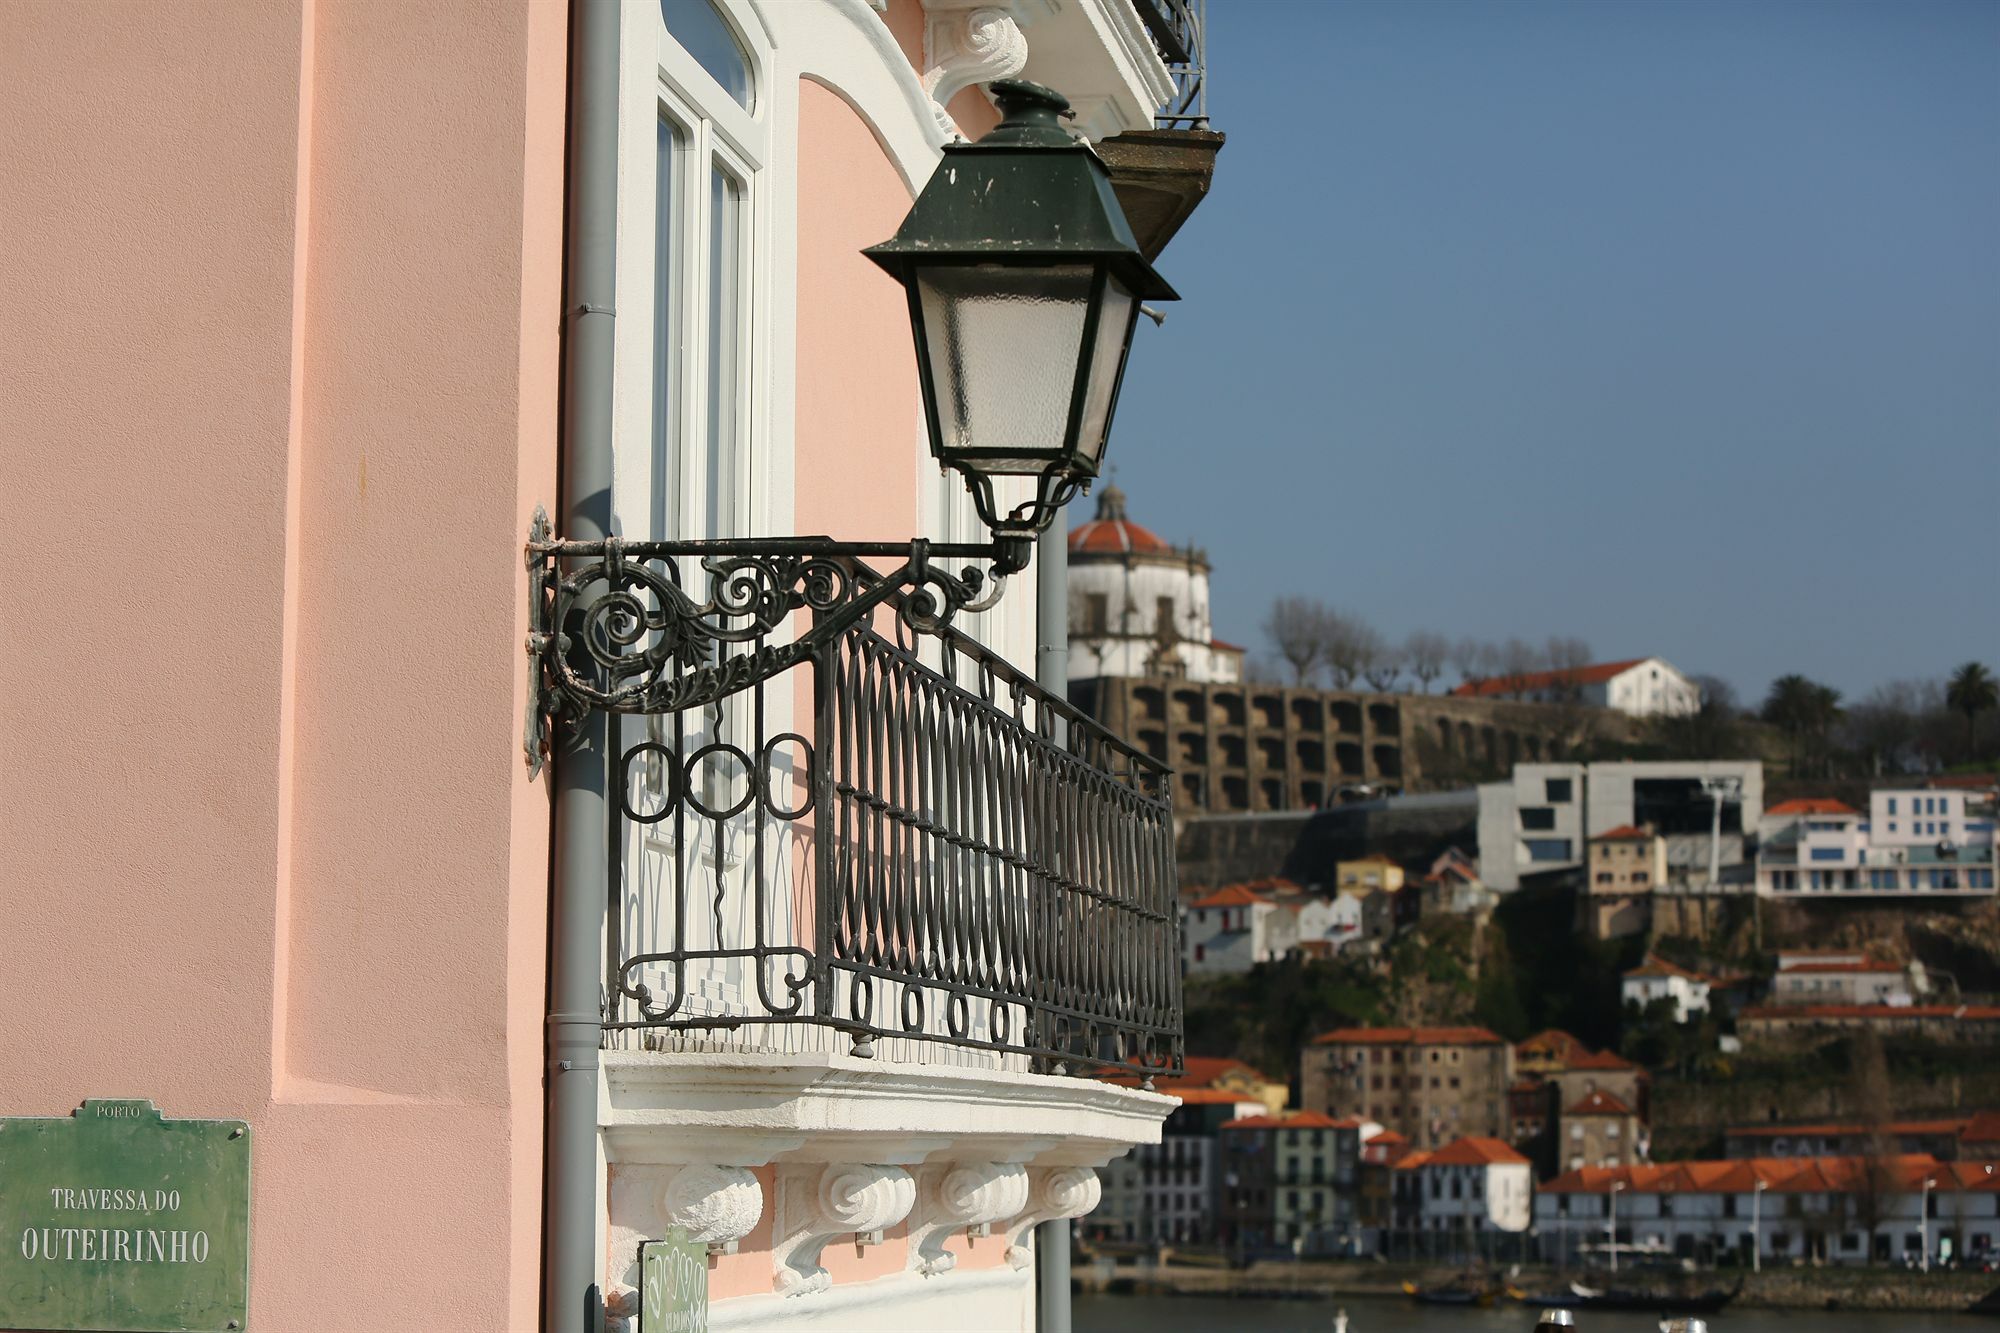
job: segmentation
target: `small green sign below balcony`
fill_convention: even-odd
[[[708,1333],[708,1262],[707,1245],[689,1238],[685,1228],[670,1227],[665,1240],[645,1242],[641,1248],[641,1308],[640,1333]]]
[[[234,1333],[247,1327],[250,1172],[250,1128],[240,1121],[166,1120],[149,1100],[92,1100],[66,1118],[0,1118],[0,1327],[138,1333]]]

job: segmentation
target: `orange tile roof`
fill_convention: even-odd
[[[1354,1123],[1338,1121],[1319,1112],[1303,1111],[1290,1115],[1256,1115],[1231,1121],[1221,1127],[1226,1130],[1269,1129],[1331,1129],[1354,1128]]]
[[[1970,1118],[1960,1136],[1961,1142],[1972,1143],[2000,1142],[2000,1111],[1979,1111]]]
[[[1546,1053],[1560,1060],[1566,1060],[1575,1053],[1588,1051],[1588,1047],[1571,1033],[1557,1029],[1548,1029],[1533,1035],[1517,1044],[1516,1052],[1532,1055]]]
[[[1432,1159],[1433,1153],[1421,1151],[1416,1151],[1407,1154],[1400,1158],[1394,1165],[1395,1170],[1414,1170]]]
[[[1629,1115],[1635,1113],[1623,1101],[1603,1091],[1593,1091],[1569,1108],[1567,1114],[1576,1115]]]
[[[1642,965],[1623,974],[1627,978],[1663,976],[1671,978],[1675,976],[1714,985],[1714,979],[1703,974],[1686,969],[1655,955],[1648,955]]]
[[[1941,1163],[1927,1154],[1908,1154],[1880,1159],[1860,1157],[1763,1158],[1728,1161],[1691,1161],[1610,1168],[1586,1167],[1566,1172],[1538,1188],[1545,1193],[1608,1193],[1614,1183],[1634,1192],[1750,1193],[1759,1185],[1778,1193],[1842,1193],[1869,1187],[1896,1193],[1918,1193],[1928,1178],[1938,1190],[2000,1189],[2000,1165],[1976,1162]]]
[[[1371,1145],[1386,1144],[1402,1144],[1410,1142],[1408,1137],[1394,1130],[1384,1129],[1367,1139],[1366,1142]]]
[[[1654,836],[1650,831],[1631,825],[1622,825],[1595,836],[1593,841],[1622,841],[1649,840]]]
[[[1170,1094],[1185,1104],[1200,1105],[1216,1105],[1227,1104],[1256,1105],[1260,1100],[1253,1095],[1231,1092],[1226,1090],[1201,1087],[1173,1088]]]
[[[1198,908],[1223,908],[1268,903],[1270,899],[1245,885],[1238,884],[1225,887],[1197,900],[1192,906]]]
[[[1092,519],[1071,530],[1068,539],[1068,549],[1074,553],[1097,554],[1135,553],[1162,554],[1172,552],[1172,546],[1145,527],[1124,519]]]
[[[1529,1160],[1504,1142],[1490,1137],[1468,1136],[1459,1139],[1427,1155],[1428,1164],[1466,1166],[1500,1164],[1526,1164]]]
[[[1358,1027],[1337,1029],[1314,1037],[1312,1044],[1419,1045],[1470,1045],[1503,1044],[1502,1039],[1487,1029],[1479,1027]]]
[[[1525,693],[1545,689],[1559,683],[1580,685],[1603,683],[1649,659],[1641,658],[1586,666],[1558,671],[1539,671],[1500,676],[1462,684],[1452,691],[1453,696],[1478,697],[1514,693]]]
[[[1587,1050],[1569,1059],[1567,1066],[1569,1070],[1595,1070],[1616,1071],[1637,1069],[1636,1065],[1609,1051],[1591,1052]]]
[[[1860,812],[1838,800],[1829,798],[1798,798],[1785,801],[1770,807],[1764,812],[1768,815],[1800,815],[1857,816]]]

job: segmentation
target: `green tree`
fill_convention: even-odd
[[[1798,674],[1788,674],[1773,681],[1763,707],[1764,720],[1780,729],[1792,743],[1794,772],[1800,774],[1810,767],[1810,759],[1823,759],[1830,731],[1842,715],[1839,691]]]
[[[1966,753],[1968,761],[1977,757],[1976,730],[1978,713],[2000,707],[2000,684],[1983,664],[1975,661],[1964,664],[1953,673],[1946,687],[1946,701],[1950,710],[1965,715],[1967,731]]]

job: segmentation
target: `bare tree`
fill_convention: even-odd
[[[1509,697],[1518,700],[1524,698],[1530,690],[1529,677],[1544,669],[1545,657],[1543,651],[1519,638],[1509,638],[1499,650],[1500,658],[1499,676],[1503,683],[1504,691]]]
[[[1487,678],[1487,668],[1490,645],[1474,637],[1466,636],[1458,639],[1452,646],[1450,658],[1451,664],[1460,674],[1464,683],[1477,685]]]
[[[1391,644],[1371,627],[1360,626],[1358,655],[1362,674],[1372,688],[1379,692],[1391,692],[1404,669],[1405,662],[1401,646]]]
[[[1345,689],[1367,668],[1371,637],[1380,642],[1373,630],[1360,620],[1344,613],[1328,610],[1324,624],[1323,650],[1336,688]]]
[[[1550,671],[1549,702],[1577,703],[1582,701],[1582,681],[1575,679],[1577,673],[1590,664],[1592,656],[1589,644],[1580,638],[1552,636],[1547,642],[1544,652],[1545,669]]]
[[[1264,625],[1265,633],[1278,653],[1292,667],[1295,685],[1305,685],[1325,658],[1328,609],[1321,603],[1305,597],[1293,596],[1276,599]]]
[[[1444,636],[1433,631],[1420,630],[1410,633],[1405,642],[1403,653],[1410,673],[1419,682],[1422,692],[1428,694],[1432,682],[1442,674],[1446,662],[1454,657],[1454,648]]]

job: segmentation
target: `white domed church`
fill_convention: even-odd
[[[1209,565],[1205,551],[1193,546],[1175,547],[1127,517],[1125,492],[1108,483],[1099,495],[1094,518],[1069,533],[1069,600],[1070,676],[1074,681],[1099,677],[1168,677],[1199,683],[1234,683],[1242,681],[1244,649],[1213,639],[1209,603]]]

